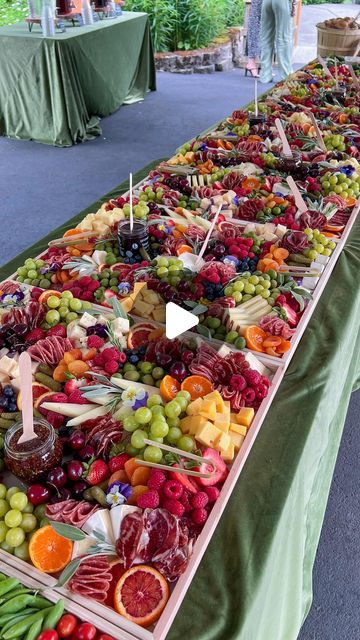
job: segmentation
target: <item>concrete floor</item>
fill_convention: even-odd
[[[102,122],[103,135],[93,141],[67,149],[61,149],[29,142],[15,141],[0,138],[0,185],[1,189],[0,264],[4,263],[125,179],[129,170],[136,171],[154,159],[170,156],[177,146],[252,99],[254,82],[238,69],[228,73],[219,73],[208,76],[190,76],[158,74],[158,92],[149,94],[144,102],[124,107]],[[358,425],[360,406],[360,391],[352,397],[340,450],[314,570],[314,603],[298,640],[360,640],[359,587],[359,571],[360,567],[358,525],[360,517],[358,500],[360,441]],[[325,4],[303,8],[300,46],[295,55],[295,62],[305,62],[315,56],[315,23],[329,17],[328,12],[338,15],[355,15],[360,7]]]

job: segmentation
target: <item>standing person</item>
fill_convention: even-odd
[[[261,18],[262,0],[252,0],[247,30],[247,45],[248,59],[246,69],[250,71],[251,75],[255,78],[259,77],[257,65],[256,61],[259,57],[260,53],[260,34]]]
[[[272,81],[272,61],[275,48],[282,79],[286,78],[292,71],[292,27],[293,3],[291,0],[263,0],[261,19],[261,68],[260,81],[264,83],[268,83]]]

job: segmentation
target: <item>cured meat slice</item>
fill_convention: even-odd
[[[81,528],[94,512],[99,509],[99,505],[93,505],[86,501],[67,500],[47,505],[45,515],[51,520],[75,526]]]
[[[76,572],[69,582],[67,587],[73,592],[93,599],[103,603],[106,599],[108,590],[109,590],[112,578],[112,574],[110,570],[110,564],[107,556],[97,556],[83,560]]]
[[[33,360],[41,362],[52,366],[56,365],[63,357],[65,352],[70,350],[74,347],[68,338],[64,338],[60,336],[49,336],[39,341],[28,348],[28,352]]]
[[[144,528],[143,516],[141,512],[134,512],[129,514],[122,520],[121,524],[119,537],[116,543],[116,551],[125,569],[130,568],[133,564]]]

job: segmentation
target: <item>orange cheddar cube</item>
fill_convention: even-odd
[[[238,433],[231,431],[230,430],[229,435],[230,439],[236,451],[238,451],[240,448],[245,438],[244,436]]]
[[[195,436],[196,440],[205,446],[215,448],[215,445],[222,433],[219,429],[217,429],[211,422],[207,421],[198,431]]]
[[[255,413],[254,408],[244,407],[243,408],[242,407],[237,415],[237,417],[236,421],[240,424],[242,424],[246,426],[246,427],[250,427],[254,417]]]
[[[243,425],[235,423],[230,423],[230,431],[237,433],[245,437],[247,433],[247,429],[245,425]]]

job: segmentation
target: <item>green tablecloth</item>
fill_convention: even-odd
[[[42,38],[40,26],[35,24],[30,34],[25,23],[0,28],[0,133],[13,138],[28,139],[59,146],[70,146],[74,143],[91,139],[100,134],[99,117],[109,115],[124,103],[130,103],[142,100],[148,90],[156,90],[155,69],[148,17],[145,13],[127,12],[115,19],[105,19],[90,26],[67,26],[66,33],[57,33],[54,38]]]
[[[193,640],[295,640],[311,604],[312,594],[312,570],[350,395],[360,381],[359,333],[360,291],[355,285],[360,267],[360,221],[359,217],[294,357],[217,529],[168,636],[168,640],[184,640],[187,636]],[[26,258],[40,252],[51,237],[57,237],[74,223],[74,219],[0,269],[0,278],[6,277]],[[94,211],[110,196],[119,195],[128,188],[125,183],[75,218],[80,219],[88,212]],[[136,184],[158,161],[134,177]]]

